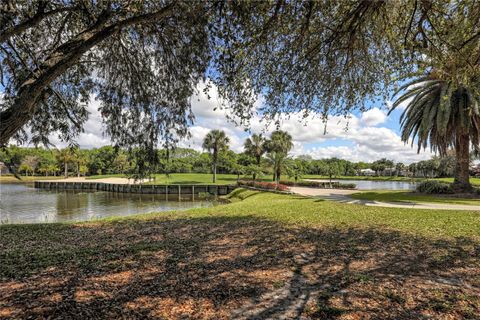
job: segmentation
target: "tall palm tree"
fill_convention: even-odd
[[[64,167],[64,174],[65,178],[68,178],[68,164],[74,159],[72,150],[69,148],[64,148],[66,149],[62,149],[59,153],[57,153],[56,157],[59,162],[63,163]]]
[[[440,80],[430,77],[422,77],[408,83],[400,88],[404,93],[400,95],[393,105],[391,112],[403,102],[411,99],[400,119],[402,130],[402,140],[406,142],[412,137],[412,144],[416,137],[418,145],[418,152],[422,148],[426,148],[428,144],[433,151],[438,151],[443,157],[451,146],[455,149],[456,161],[454,173],[454,188],[458,191],[467,191],[471,189],[469,178],[469,157],[470,143],[475,149],[479,149],[480,133],[480,118],[479,105],[480,97],[478,89],[468,88],[450,81]]]
[[[72,153],[72,157],[71,161],[75,163],[76,165],[77,177],[80,177],[81,173],[81,167],[85,165],[87,162],[87,157],[85,152],[79,148],[75,148]]]
[[[216,174],[218,161],[218,157],[219,153],[228,150],[229,139],[226,135],[224,131],[220,130],[212,130],[205,136],[202,147],[209,152],[212,158],[212,163],[213,183],[217,182],[216,181]]]
[[[289,151],[293,148],[292,136],[284,131],[277,130],[272,133],[270,139],[265,142],[265,148],[268,153],[267,158],[272,162],[274,174],[272,179],[278,183],[280,180],[281,174],[287,160]]]
[[[263,134],[254,134],[249,138],[247,138],[244,144],[244,147],[245,153],[255,158],[257,166],[260,166],[261,162],[261,159],[263,155],[266,151],[265,146],[266,139],[261,135]],[[253,174],[253,180],[255,180],[257,175]]]

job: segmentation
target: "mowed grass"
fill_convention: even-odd
[[[480,196],[473,198],[463,198],[452,195],[430,195],[415,193],[416,192],[404,191],[376,190],[375,191],[361,192],[350,195],[352,198],[356,199],[386,202],[402,202],[425,203],[455,204],[467,205],[471,205],[480,207]]]
[[[470,177],[470,182],[471,184],[476,186],[480,186],[480,177]],[[452,183],[454,179],[452,178],[436,178],[435,180],[443,181],[445,182]]]
[[[229,197],[232,203],[226,205],[180,212],[162,213],[73,224],[0,225],[0,318],[105,318],[228,319],[240,314],[255,318],[268,318],[357,319],[361,318],[410,319],[423,314],[433,318],[475,318],[480,312],[480,299],[478,295],[480,260],[478,250],[480,243],[480,216],[477,212],[412,210],[389,208],[376,208],[338,203],[295,196],[236,189]]]
[[[0,184],[3,183],[31,183],[37,180],[46,180],[63,179],[63,176],[20,176],[20,180],[15,177],[16,176],[10,175],[4,175],[0,176]]]

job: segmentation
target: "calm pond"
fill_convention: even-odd
[[[209,207],[218,203],[214,197],[208,198],[195,198],[194,201],[185,194],[179,202],[178,196],[171,195],[167,197],[162,195],[116,193],[97,191],[59,191],[34,189],[33,185],[19,184],[0,184],[0,224],[57,222],[76,221],[84,221],[113,216],[125,216],[153,212],[176,210],[183,210],[201,207]]]
[[[373,181],[363,180],[336,180],[342,183],[352,183],[356,184],[357,189],[362,190],[414,190],[417,184],[413,182],[395,181],[377,181],[371,180]]]

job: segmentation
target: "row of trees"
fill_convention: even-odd
[[[204,137],[203,148],[206,152],[200,152],[192,149],[182,148],[157,150],[157,162],[150,165],[150,173],[213,173],[213,179],[215,183],[217,173],[230,173],[239,176],[249,176],[256,179],[266,174],[271,174],[274,181],[279,181],[284,174],[296,180],[307,174],[328,176],[332,178],[338,176],[352,176],[360,174],[362,169],[371,168],[378,176],[444,177],[453,175],[455,166],[455,155],[452,151],[443,157],[433,157],[432,159],[407,165],[384,158],[371,163],[363,162],[353,162],[339,158],[321,159],[314,159],[310,156],[304,155],[293,158],[288,155],[293,146],[292,137],[285,131],[274,131],[269,138],[261,134],[254,134],[244,141],[244,152],[236,153],[229,148],[230,141],[224,131],[213,130]],[[60,150],[49,150],[41,148],[23,148],[11,146],[0,152],[0,161],[4,162],[19,173],[26,175],[67,175],[134,174],[138,169],[137,150],[128,151],[110,146],[88,150],[76,148],[68,148]]]

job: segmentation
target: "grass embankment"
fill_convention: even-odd
[[[15,176],[11,175],[3,175],[1,176],[0,177],[0,183],[31,183],[37,180],[46,180],[63,179],[63,176],[21,176],[21,180],[17,179]]]
[[[361,192],[350,195],[352,198],[356,199],[376,201],[385,202],[402,202],[425,203],[453,204],[472,205],[480,207],[480,196],[477,198],[463,198],[457,197],[453,195],[432,195],[420,194],[408,191],[395,191],[385,190],[379,191],[375,190],[377,191]]]
[[[299,197],[238,189],[231,196],[232,203],[222,206],[175,213],[155,214],[85,223],[0,226],[0,317],[33,318],[120,318],[228,318],[239,314],[253,318],[298,318],[299,314],[312,318],[361,318],[406,319],[426,317],[459,319],[476,317],[480,310],[480,299],[478,294],[480,262],[480,214],[473,212],[431,211],[365,207]]]

